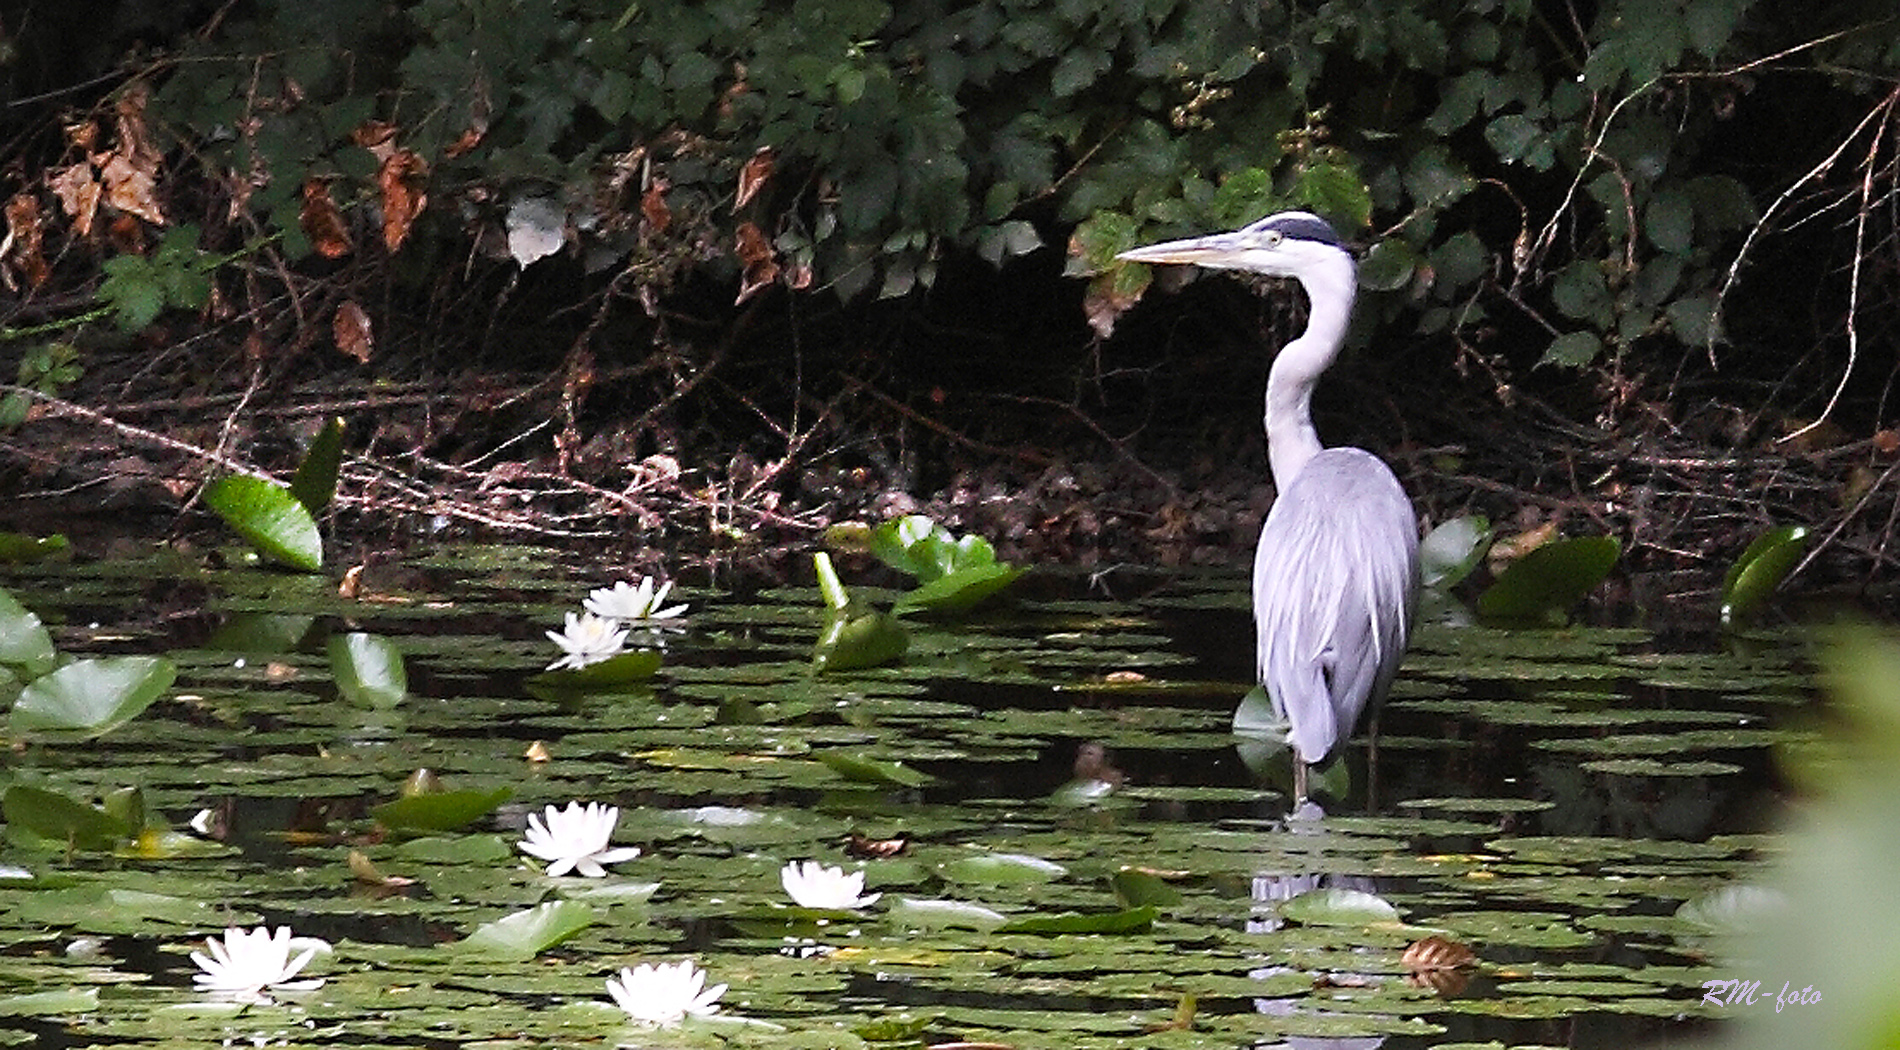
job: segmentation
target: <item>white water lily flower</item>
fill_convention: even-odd
[[[653,577],[644,577],[637,587],[623,581],[617,582],[612,588],[593,589],[583,603],[586,609],[598,616],[623,621],[637,621],[667,619],[682,616],[689,606],[681,604],[664,609],[660,608],[673,586],[671,581],[659,586],[656,592]]]
[[[563,632],[547,631],[546,636],[564,651],[564,655],[548,666],[548,670],[567,668],[578,670],[591,664],[604,661],[620,653],[626,642],[628,630],[620,626],[617,620],[588,613],[576,614],[566,613],[566,626]]]
[[[852,909],[870,906],[881,897],[881,893],[862,895],[865,878],[864,871],[846,872],[840,867],[824,867],[815,861],[790,862],[780,871],[783,888],[799,906],[817,909]]]
[[[248,931],[235,927],[228,928],[222,939],[214,936],[206,940],[208,954],[193,951],[189,957],[203,972],[194,975],[194,982],[199,990],[250,1002],[266,1002],[265,989],[308,990],[322,985],[322,979],[292,980],[326,944],[312,938],[297,938],[296,942],[305,948],[294,960],[290,955],[294,940],[289,927],[280,926],[274,932],[261,925]]]
[[[530,814],[527,833],[518,847],[524,852],[548,861],[547,876],[561,876],[574,869],[587,878],[606,875],[604,865],[632,859],[641,853],[637,847],[608,848],[619,816],[619,808],[590,802],[584,809],[578,802],[570,802],[564,810],[548,805],[543,814]]]
[[[702,1016],[712,1014],[719,1009],[715,1003],[729,987],[725,983],[703,990],[706,974],[690,960],[683,960],[677,964],[642,964],[634,969],[622,968],[618,978],[609,978],[606,983],[613,1000],[635,1021],[645,1025],[670,1027],[679,1024],[688,1015]]]

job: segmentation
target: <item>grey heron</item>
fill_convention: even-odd
[[[1322,448],[1311,419],[1310,402],[1315,383],[1337,356],[1347,331],[1355,296],[1357,266],[1331,225],[1309,212],[1289,211],[1269,216],[1236,231],[1156,244],[1121,253],[1118,258],[1132,262],[1185,264],[1294,278],[1303,286],[1310,303],[1306,328],[1276,355],[1267,382],[1264,420],[1276,497],[1262,528],[1251,578],[1258,678],[1288,730],[1295,761],[1295,804],[1307,798],[1308,768],[1328,763],[1368,712],[1376,713],[1397,671],[1410,635],[1420,583],[1417,522],[1413,507],[1391,469],[1375,455],[1355,447]]]

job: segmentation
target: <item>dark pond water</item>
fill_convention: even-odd
[[[68,852],[10,838],[0,860],[21,876],[0,882],[0,1043],[167,1045],[198,1042],[432,1046],[659,1045],[819,1046],[977,1044],[1022,1047],[1635,1045],[1705,1025],[1708,929],[1685,918],[1775,853],[1773,748],[1792,739],[1812,685],[1792,636],[1657,638],[1644,627],[1499,630],[1464,623],[1455,602],[1429,608],[1385,717],[1375,760],[1361,741],[1330,777],[1325,809],[1287,814],[1285,759],[1238,746],[1228,721],[1250,673],[1251,633],[1242,574],[1032,574],[1012,605],[956,623],[916,622],[901,666],[815,677],[809,663],[823,615],[814,589],[688,579],[682,628],[642,638],[666,654],[657,676],[612,692],[557,693],[532,680],[559,652],[542,636],[616,573],[567,567],[543,551],[482,547],[373,569],[358,599],[337,598],[334,580],[203,566],[176,556],[5,572],[0,583],[48,622],[64,654],[165,653],[178,665],[177,684],[142,716],[90,742],[14,739],[5,781],[92,798],[132,785],[176,829],[206,810],[218,840]],[[241,1009],[196,994],[188,954],[225,925],[263,923],[331,941],[318,991]],[[516,848],[528,815],[575,799],[620,806],[615,842],[643,850],[603,879],[549,878]],[[718,1023],[652,1032],[628,1026],[603,984],[622,967],[688,958],[727,985]],[[451,789],[510,790],[501,808],[462,829],[413,837],[380,832],[370,814],[422,767]],[[410,695],[392,708],[360,708],[337,698],[325,640],[347,630],[387,636],[405,655]],[[538,904],[583,902],[595,920],[558,945],[522,957],[474,952],[461,942],[476,928]],[[780,867],[806,858],[863,870],[877,905],[824,920],[788,907]],[[1479,965],[1456,976],[1411,974],[1401,954],[1429,935],[1466,945]],[[352,873],[350,853],[413,884],[371,887]],[[896,839],[897,855],[861,860],[852,848]]]

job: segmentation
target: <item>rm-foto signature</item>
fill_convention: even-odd
[[[1703,982],[1705,993],[1701,1001],[1720,1007],[1755,1004],[1759,999],[1765,1002],[1773,1001],[1777,1014],[1787,1005],[1810,1005],[1821,1002],[1821,993],[1811,985],[1799,990],[1792,989],[1791,982],[1785,982],[1782,991],[1770,1000],[1761,989],[1761,982],[1735,979],[1715,979]]]

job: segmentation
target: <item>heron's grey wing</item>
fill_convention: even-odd
[[[1395,674],[1409,638],[1419,583],[1416,518],[1408,499],[1385,463],[1363,450],[1336,447],[1317,454],[1278,498],[1263,528],[1253,571],[1258,673],[1278,711],[1291,725],[1290,739],[1303,762],[1323,763],[1353,731],[1363,713],[1382,699]]]

